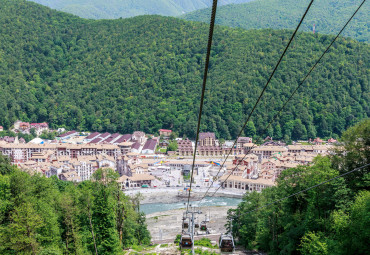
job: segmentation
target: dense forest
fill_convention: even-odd
[[[248,3],[227,5],[218,8],[217,15],[216,24],[225,25],[231,27],[238,27],[246,29],[262,29],[266,28],[279,29],[294,29],[311,0],[257,0]],[[308,32],[313,30],[314,23],[316,27],[316,32],[324,34],[336,34],[350,17],[363,0],[323,0],[314,2],[300,30]],[[346,30],[342,35],[348,36],[360,41],[370,42],[370,29],[369,25],[370,15],[370,5],[365,3]],[[211,9],[201,9],[181,16],[187,20],[209,22]]]
[[[0,125],[8,129],[16,119],[35,122],[49,122],[52,128],[63,127],[70,129],[130,133],[136,130],[152,133],[161,128],[171,128],[179,134],[194,138],[196,126],[209,25],[167,17],[147,16],[114,20],[87,20],[53,10],[37,4],[21,0],[0,0]],[[370,114],[369,69],[370,45],[345,38],[339,38],[272,128],[266,133],[277,139],[299,139],[338,136],[347,128]],[[251,110],[268,77],[291,36],[292,31],[282,30],[254,30],[248,31],[218,26],[215,31],[201,130],[215,132],[219,138],[235,138],[247,115]],[[329,35],[298,33],[296,38],[273,79],[245,132],[249,136],[261,135],[262,130],[333,38]]]
[[[370,223],[370,166],[346,175],[274,204],[269,203],[283,198],[360,167],[370,164],[370,121],[369,119],[346,131],[341,138],[342,146],[338,147],[335,154],[330,157],[320,157],[316,158],[313,165],[288,169],[283,171],[277,182],[277,186],[264,190],[260,193],[255,192],[246,194],[236,210],[229,211],[228,217],[233,219],[233,231],[240,244],[250,249],[256,249],[273,254],[332,255],[364,255],[370,253],[368,242],[370,235],[369,227]]]
[[[87,181],[77,184],[60,180],[55,177],[49,178],[39,175],[31,175],[10,164],[9,158],[0,155],[0,254],[50,254],[124,254],[122,249],[135,245],[150,243],[150,235],[145,224],[145,215],[138,212],[139,205],[138,200],[131,199],[123,194],[115,181],[117,174],[111,170],[97,170],[94,174],[92,181]]]
[[[155,14],[167,16],[176,16],[200,9],[210,7],[212,4],[212,0],[155,0],[157,1],[149,0],[108,0],[110,1],[102,0],[30,0],[58,10],[74,14],[84,18],[97,19],[105,19],[126,18],[140,15]],[[219,0],[218,2],[219,6],[234,3],[244,3],[252,0]]]

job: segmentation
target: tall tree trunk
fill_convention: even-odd
[[[125,207],[121,204],[120,195],[120,190],[118,185],[117,194],[117,231],[118,229],[120,243],[122,244],[123,234],[123,229],[122,231],[123,226],[124,208]]]
[[[70,253],[68,251],[68,239],[69,231],[69,227],[67,227],[68,229],[66,235],[66,254]]]
[[[92,221],[91,212],[90,200],[89,197],[87,201],[88,203],[88,211],[89,221],[91,229],[91,233],[93,238],[94,246],[96,255],[98,255],[98,253],[96,243],[95,237],[93,229]]]

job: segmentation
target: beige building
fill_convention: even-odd
[[[216,142],[215,133],[209,132],[205,132],[207,133],[199,133],[198,145],[201,146],[216,146]]]
[[[117,145],[107,144],[69,144],[65,143],[51,144],[33,144],[29,143],[25,144],[21,144],[7,143],[3,141],[0,141],[0,151],[2,154],[10,157],[13,163],[18,165],[30,160],[34,157],[41,159],[42,155],[48,155],[49,158],[54,156],[57,158],[63,156],[67,156],[71,158],[77,158],[80,156],[94,156],[102,154],[105,154],[114,158],[115,159],[121,155],[121,150]]]
[[[259,158],[260,163],[263,159],[267,159],[271,157],[272,156],[280,154],[288,151],[289,150],[285,147],[281,146],[258,146],[260,147],[256,147],[251,150],[252,153],[257,155]]]
[[[243,190],[248,191],[261,191],[265,188],[274,186],[274,182],[271,180],[259,178],[260,179],[247,179],[237,175],[231,175],[226,181],[227,175],[220,177],[220,181],[222,185],[222,187],[227,188]]]
[[[120,186],[122,190],[130,188],[133,188],[142,187],[142,185],[148,185],[148,187],[151,187],[153,179],[154,181],[155,179],[155,177],[151,175],[147,174],[133,174],[131,177],[124,175],[120,177],[117,181]]]

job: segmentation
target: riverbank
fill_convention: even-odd
[[[140,193],[143,195],[143,199],[140,204],[159,203],[172,203],[184,201],[187,201],[187,193],[183,192],[183,188],[176,187],[169,187],[167,188],[144,188],[132,189],[124,192],[126,195],[133,196],[138,193]],[[242,198],[245,191],[241,190],[227,190],[221,189],[214,195],[217,197]],[[201,199],[205,194],[208,188],[204,188],[194,187],[191,193],[191,201],[196,201]],[[216,188],[211,188],[208,193],[209,197],[213,194]],[[177,196],[181,190],[183,196]]]

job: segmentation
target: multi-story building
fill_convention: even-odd
[[[152,184],[152,181],[155,180],[155,177],[151,175],[147,174],[133,174],[132,176],[128,176],[124,175],[120,177],[117,181],[120,186],[122,190],[129,188],[143,187],[141,186],[146,185],[151,188]]]
[[[205,133],[199,133],[198,145],[201,146],[208,146],[208,147],[212,146],[216,146],[216,142],[215,133],[211,132],[207,132]]]
[[[257,146],[259,147],[252,148],[251,151],[252,153],[257,155],[259,158],[260,163],[263,159],[267,159],[274,155],[277,155],[288,151],[289,150],[285,147],[281,146]]]
[[[222,187],[227,188],[243,190],[248,191],[261,191],[265,188],[274,186],[274,182],[271,180],[259,178],[260,179],[251,179],[243,178],[242,176],[234,175],[230,175],[228,178],[228,175],[223,175],[219,180]]]
[[[180,156],[192,156],[193,154],[193,149],[192,142],[188,139],[184,139],[182,140],[178,140],[177,142],[178,146],[178,150],[177,151]]]
[[[167,138],[170,137],[171,133],[172,135],[172,130],[164,129],[160,129],[159,132],[160,136],[167,137]]]
[[[102,154],[105,154],[114,158],[115,159],[122,154],[121,153],[120,149],[117,145],[109,144],[69,144],[65,143],[55,144],[19,144],[7,143],[3,141],[0,141],[0,152],[4,155],[9,156],[14,164],[21,164],[31,159],[34,154],[39,156],[39,153],[46,153],[47,150],[52,152],[48,152],[50,156],[54,156],[58,157],[63,156],[68,156],[73,159],[82,156],[94,156]]]
[[[238,148],[244,148],[244,144],[248,144],[252,143],[252,138],[248,137],[239,137],[237,141],[236,146]]]
[[[145,133],[141,131],[136,131],[132,134],[132,138],[131,139],[136,142],[138,142],[142,145],[146,142],[147,138],[146,140]]]

